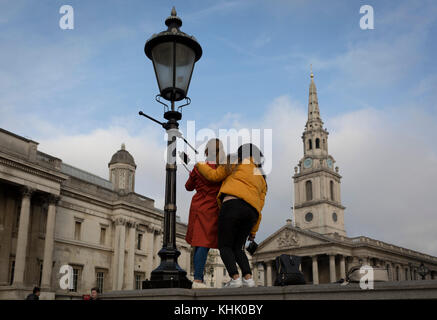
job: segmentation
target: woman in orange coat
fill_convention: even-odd
[[[216,198],[222,182],[211,182],[202,176],[195,167],[191,172],[188,180],[185,185],[186,191],[191,191],[196,190],[196,194],[193,196],[190,209],[186,240],[194,248],[193,266],[194,264],[194,279],[193,288],[204,288],[207,286],[203,283],[204,273],[204,269],[208,253],[210,248],[218,248],[217,230],[219,209]],[[210,168],[215,169],[218,163],[221,163],[225,157],[222,142],[218,139],[212,139],[208,141],[205,149],[206,163]]]

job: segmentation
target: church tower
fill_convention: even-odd
[[[135,181],[135,175],[136,165],[133,156],[126,150],[124,142],[119,150],[112,156],[111,160],[108,165],[109,169],[109,179],[112,183],[114,187],[114,190],[122,194],[126,194],[134,191]]]
[[[335,163],[334,159],[328,152],[328,131],[323,126],[323,122],[320,116],[316,86],[314,80],[314,76],[311,69],[311,81],[309,91],[308,117],[302,137],[304,155],[295,169],[295,173],[293,177],[294,183],[294,210],[295,226],[302,229],[306,229],[323,234],[328,234],[337,233],[345,236],[346,232],[344,226],[344,211],[345,207],[341,205],[340,183],[341,177],[338,172],[338,167],[334,167]]]

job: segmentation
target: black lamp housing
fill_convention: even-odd
[[[164,23],[168,26],[168,29],[157,34],[153,34],[147,41],[145,45],[144,51],[147,57],[152,60],[160,92],[161,97],[169,101],[179,101],[187,97],[188,90],[194,65],[202,56],[202,49],[194,36],[190,36],[179,29],[182,25],[182,21],[177,15],[175,8],[173,7],[171,14]]]

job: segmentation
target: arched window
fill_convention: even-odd
[[[306,200],[308,201],[312,200],[313,196],[312,193],[312,182],[308,180],[307,182],[306,180]]]
[[[334,200],[334,184],[332,180],[330,182],[330,199],[333,200]]]
[[[318,138],[316,138],[316,149],[320,149],[320,139]]]
[[[309,147],[308,147],[310,151],[312,148],[312,141],[310,138],[308,142]]]

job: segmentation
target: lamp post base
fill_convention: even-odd
[[[191,289],[192,285],[192,282],[186,278],[185,279],[173,280],[146,280],[142,282],[142,289],[150,289],[169,288],[180,288]]]
[[[192,283],[186,276],[187,272],[182,269],[177,263],[177,259],[180,253],[177,249],[163,247],[158,254],[161,259],[161,263],[156,269],[151,272],[150,280],[146,280],[142,282],[142,289],[167,288],[184,288],[191,289]]]

